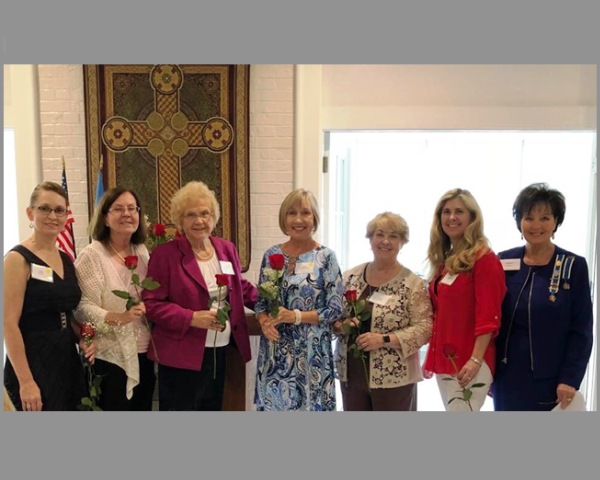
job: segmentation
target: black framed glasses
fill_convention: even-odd
[[[63,217],[67,215],[68,211],[65,207],[60,206],[55,208],[53,208],[47,205],[30,205],[30,208],[37,209],[42,215],[49,216],[53,211],[57,217]]]

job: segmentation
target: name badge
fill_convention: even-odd
[[[220,265],[222,273],[224,274],[231,275],[235,275],[234,270],[231,262],[225,261],[220,261]]]
[[[50,268],[42,265],[32,264],[31,267],[31,275],[34,279],[50,283],[53,283],[53,270]]]
[[[386,295],[380,292],[375,292],[369,297],[368,301],[375,304],[383,306],[387,304],[391,297],[390,295]]]
[[[305,262],[301,263],[298,263],[295,268],[295,274],[309,274],[313,273],[314,267],[314,262]]]
[[[519,259],[501,259],[501,263],[503,267],[504,271],[515,271],[520,270],[521,266],[521,260]]]
[[[443,284],[448,285],[452,285],[458,276],[458,274],[450,275],[452,274],[447,273],[441,281],[440,283]]]

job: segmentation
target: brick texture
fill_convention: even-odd
[[[251,65],[250,104],[250,182],[252,237],[252,253],[250,269],[245,275],[248,280],[256,283],[263,253],[271,245],[282,242],[285,238],[278,228],[278,213],[280,203],[293,188],[294,100],[294,69],[292,65]],[[88,226],[87,178],[83,73],[82,65],[39,65],[40,110],[42,143],[42,164],[44,180],[61,181],[62,164],[61,155],[65,157],[71,205],[75,216],[74,228],[78,252],[88,244],[87,230]]]

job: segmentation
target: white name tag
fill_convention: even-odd
[[[224,274],[231,275],[235,275],[234,270],[231,262],[225,261],[220,261],[220,265],[222,273]]]
[[[369,298],[368,300],[372,303],[383,306],[387,304],[387,302],[391,299],[391,295],[386,295],[380,292],[374,292]]]
[[[519,259],[501,259],[501,263],[505,271],[511,271],[520,270],[521,266],[521,260]]]
[[[450,275],[452,274],[447,273],[441,281],[440,283],[443,284],[448,285],[452,285],[458,276],[458,274]]]
[[[314,262],[304,262],[296,265],[295,269],[295,273],[298,274],[309,274],[313,273],[314,267]]]
[[[31,267],[31,274],[32,278],[42,281],[46,282],[53,283],[53,272],[51,268],[42,265],[32,264]]]

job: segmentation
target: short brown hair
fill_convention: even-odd
[[[110,229],[105,223],[105,218],[109,210],[118,197],[125,193],[129,193],[135,198],[136,204],[140,209],[139,214],[139,224],[137,230],[132,234],[131,243],[136,245],[145,243],[147,236],[146,225],[144,220],[143,209],[137,194],[132,190],[121,187],[115,187],[105,192],[101,198],[98,205],[95,210],[90,226],[90,234],[93,239],[101,242],[107,244],[110,237]]]
[[[30,205],[34,205],[40,195],[41,191],[50,191],[56,193],[65,199],[65,202],[68,203],[68,197],[66,192],[63,187],[58,184],[54,182],[49,181],[45,181],[45,182],[38,184],[34,189],[30,197]]]

